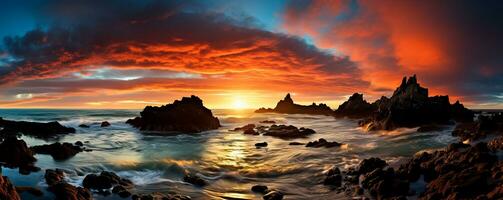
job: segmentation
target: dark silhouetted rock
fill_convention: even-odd
[[[333,141],[335,142],[329,142],[323,138],[321,138],[317,141],[312,141],[307,143],[306,146],[307,147],[311,147],[315,148],[324,147],[328,148],[335,147],[339,147],[343,144]]]
[[[165,105],[158,107],[147,106],[140,114],[141,116],[134,119],[130,119],[125,122],[144,131],[177,132],[192,133],[205,131],[209,130],[218,129],[220,126],[219,120],[213,116],[212,112],[204,106],[202,100],[195,96],[183,97],[182,100],[177,100],[172,104]]]
[[[290,142],[289,145],[306,145],[304,143],[298,142]]]
[[[57,122],[40,123],[38,122],[15,121],[5,120],[0,118],[0,125],[3,129],[0,132],[2,134],[13,134],[22,133],[27,135],[31,135],[37,137],[49,137],[53,136],[57,134],[62,134],[75,133],[75,129],[63,126]]]
[[[368,130],[391,130],[402,127],[407,127],[411,128],[431,124],[449,124],[450,120],[469,121],[473,118],[473,112],[465,108],[458,102],[452,105],[449,102],[449,96],[438,96],[428,97],[428,89],[421,87],[417,82],[415,75],[407,79],[405,76],[400,86],[394,92],[391,98],[383,97],[374,103],[377,109],[370,117],[358,122]]]
[[[462,123],[457,124],[452,133],[453,136],[461,137],[461,140],[474,140],[483,138],[489,135],[503,135],[503,113],[499,112],[494,113],[489,113],[486,115],[479,115],[475,121]]]
[[[257,143],[254,145],[258,148],[263,147],[267,147],[268,145],[268,143],[266,142],[260,142],[262,143]]]
[[[338,187],[340,187],[342,182],[342,177],[340,169],[336,167],[333,167],[327,172],[326,177],[324,180],[323,184],[326,185],[330,185]]]
[[[107,127],[112,125],[107,121],[103,121],[100,126],[101,127]]]
[[[36,153],[39,154],[48,154],[52,156],[54,160],[65,160],[74,156],[78,153],[83,151],[83,149],[79,146],[74,145],[70,143],[61,143],[57,142],[52,144],[46,145],[34,146],[30,148]]]
[[[284,139],[301,138],[303,138],[315,133],[315,131],[311,129],[302,127],[300,128],[290,125],[273,125],[267,129],[263,129],[263,135],[276,137]]]
[[[90,174],[85,177],[82,184],[86,188],[97,190],[104,190],[112,188],[113,186],[120,185],[126,187],[131,187],[133,184],[130,180],[119,177],[118,175],[112,172],[104,171],[99,174],[100,175],[94,174]]]
[[[4,166],[12,168],[20,167],[20,172],[23,170],[32,171],[37,171],[37,168],[32,165],[36,160],[31,149],[30,150],[23,140],[19,140],[13,136],[7,136],[0,145],[0,162],[2,162]]]
[[[91,193],[88,189],[80,187],[76,187],[65,182],[64,177],[64,172],[60,169],[53,170],[51,169],[47,169],[45,175],[45,180],[49,187],[48,190],[54,194],[57,200],[89,200],[93,199]]]
[[[274,109],[268,108],[261,108],[255,111],[257,113],[264,113],[273,112],[277,113],[294,114],[301,114],[322,115],[333,115],[333,110],[325,104],[321,104],[317,105],[314,103],[311,105],[307,106],[295,104],[289,94],[288,93],[284,99],[279,101]]]
[[[270,124],[274,124],[277,122],[270,120],[263,120],[265,121],[260,121],[260,123]]]
[[[85,124],[80,124],[79,127],[84,128],[90,128],[90,126]]]
[[[183,176],[183,181],[189,183],[190,183],[197,186],[202,187],[207,185],[207,182],[205,180],[194,174],[185,174],[184,178]]]
[[[82,148],[83,144],[81,141],[78,141],[76,142],[75,143],[76,146],[81,146]]]
[[[252,185],[251,191],[258,193],[260,193],[264,194],[268,192],[268,187],[264,185],[254,185],[253,187]]]
[[[354,93],[349,99],[338,107],[338,108],[335,112],[335,116],[338,117],[359,118],[364,118],[369,116],[374,112],[377,110],[377,106],[375,104],[371,104],[364,100],[363,98],[363,94]]]
[[[238,127],[232,130],[235,131],[244,131],[252,129],[253,129],[257,126],[254,124],[248,124],[242,127]]]
[[[114,187],[113,186],[112,193],[113,193],[118,195],[123,198],[127,198],[127,197],[131,196],[131,194],[124,186],[118,185]]]
[[[21,199],[16,189],[10,181],[7,176],[0,176],[0,199],[11,200],[19,200]]]
[[[365,174],[370,172],[378,168],[382,168],[388,165],[387,164],[384,160],[379,159],[381,158],[372,157],[372,158],[365,159],[362,161],[360,163],[358,167],[358,173],[361,174]]]
[[[282,200],[284,195],[281,192],[277,191],[271,191],[269,192],[263,196],[263,199],[266,200]]]

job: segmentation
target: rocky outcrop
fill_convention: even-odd
[[[21,199],[16,189],[10,181],[7,176],[0,176],[0,199],[11,200],[19,200]]]
[[[3,140],[3,141],[0,145],[0,162],[2,162],[4,166],[8,167],[13,168],[19,167],[19,171],[26,174],[32,171],[38,171],[38,168],[33,165],[36,160],[33,152],[28,147],[23,140],[19,140],[13,136],[9,136]]]
[[[83,151],[83,150],[84,149],[77,145],[74,145],[70,143],[61,143],[57,142],[52,144],[46,145],[34,146],[30,148],[36,153],[39,154],[47,154],[52,156],[54,160],[65,160],[70,158]]]
[[[0,126],[3,128],[0,132],[0,134],[16,134],[20,133],[37,137],[41,137],[43,138],[47,137],[51,137],[57,134],[62,134],[75,133],[75,129],[73,128],[63,126],[56,121],[52,122],[44,123],[35,122],[17,121],[3,120],[5,119],[0,118]]]
[[[452,105],[449,102],[449,96],[438,96],[428,97],[428,89],[421,87],[418,83],[415,75],[407,79],[405,76],[400,86],[394,92],[391,98],[383,97],[374,103],[377,109],[370,117],[358,123],[368,130],[391,130],[402,127],[406,127],[411,128],[429,124],[447,124],[452,120],[463,121],[469,121],[473,120],[473,112],[465,108],[458,102]]]
[[[216,129],[220,127],[219,120],[213,116],[212,112],[204,106],[202,100],[196,96],[189,97],[183,97],[182,100],[175,100],[173,104],[169,104],[158,107],[148,106],[139,114],[142,116],[127,120],[127,123],[141,130],[146,131],[173,132],[193,133]]]
[[[328,148],[335,147],[339,147],[343,144],[342,143],[334,142],[336,141],[330,142],[328,141],[323,138],[321,138],[316,141],[312,141],[307,143],[305,146],[308,147],[316,148],[323,147]]]
[[[184,175],[183,180],[185,182],[192,184],[196,186],[202,187],[207,185],[208,184],[205,180],[198,176],[194,174],[192,174],[188,173]]]
[[[100,127],[107,127],[112,125],[107,121],[103,121],[102,123],[101,121]]]
[[[462,123],[457,124],[452,133],[453,136],[459,137],[463,140],[474,140],[483,138],[489,135],[503,135],[503,113],[499,112],[491,113],[480,115],[475,121]]]
[[[334,112],[336,117],[360,118],[364,118],[369,116],[374,112],[377,110],[377,106],[375,104],[371,104],[364,100],[363,98],[363,94],[354,93],[347,101],[340,105],[336,111]]]
[[[48,190],[55,194],[56,200],[89,200],[93,199],[91,193],[88,189],[80,187],[76,187],[72,185],[65,182],[64,177],[64,172],[59,169],[53,170],[48,168],[44,177],[49,187]]]
[[[305,127],[298,128],[294,126],[290,125],[273,125],[267,129],[263,129],[263,135],[266,136],[270,136],[277,137],[282,139],[286,139],[303,138],[315,133],[314,129],[304,128]]]
[[[84,187],[89,189],[96,190],[106,190],[110,189],[115,186],[119,185],[124,187],[129,188],[133,186],[133,184],[130,180],[123,178],[120,177],[116,174],[112,172],[104,171],[99,174],[88,174],[84,179],[82,183]]]
[[[274,109],[268,108],[261,108],[255,111],[257,113],[267,113],[271,112],[289,114],[300,114],[321,115],[333,115],[333,111],[330,107],[325,104],[321,104],[317,105],[314,103],[311,105],[307,105],[309,106],[295,104],[290,95],[288,93],[284,99],[279,101]]]

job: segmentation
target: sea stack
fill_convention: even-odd
[[[367,117],[377,109],[377,107],[375,104],[371,104],[364,100],[363,98],[363,94],[355,93],[347,100],[347,101],[340,105],[336,111],[335,112],[335,116],[338,117],[359,118],[363,118]]]
[[[448,96],[428,96],[428,89],[421,87],[417,80],[416,75],[408,78],[404,77],[400,86],[394,92],[391,98],[383,97],[374,103],[377,109],[372,115],[364,120],[360,121],[360,125],[365,127],[369,130],[391,130],[402,127],[412,128],[424,125],[439,124],[448,124],[451,120],[460,121],[472,121],[474,116],[473,112],[467,109],[458,102],[452,105],[450,104]]]
[[[218,118],[214,117],[211,111],[203,105],[203,101],[198,97],[193,95],[190,97],[184,97],[180,100],[175,100],[174,103],[165,105],[159,107],[155,106],[148,106],[139,114],[142,116],[127,120],[127,123],[143,131],[172,132],[195,133],[219,128],[220,124]]]
[[[314,103],[311,105],[306,106],[304,105],[295,104],[289,93],[285,96],[285,98],[284,99],[279,101],[274,109],[268,108],[261,108],[255,111],[257,113],[265,113],[272,112],[276,113],[293,114],[301,114],[322,115],[333,115],[333,111],[330,107],[325,104],[321,103],[322,104],[317,105]]]

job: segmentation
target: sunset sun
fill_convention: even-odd
[[[235,99],[232,104],[232,108],[235,109],[243,109],[247,107],[247,103],[244,100],[240,99]]]

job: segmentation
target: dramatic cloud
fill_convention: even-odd
[[[448,93],[474,103],[501,102],[500,98],[503,91],[503,58],[501,54],[503,50],[503,11],[503,3],[499,1],[486,1],[482,3],[477,1],[390,1],[291,1],[284,14],[284,28],[293,34],[311,36],[318,47],[334,49],[338,53],[350,56],[354,60],[358,62],[366,80],[370,81],[375,92],[379,93],[381,89],[394,87],[402,75],[415,73],[436,93]]]

